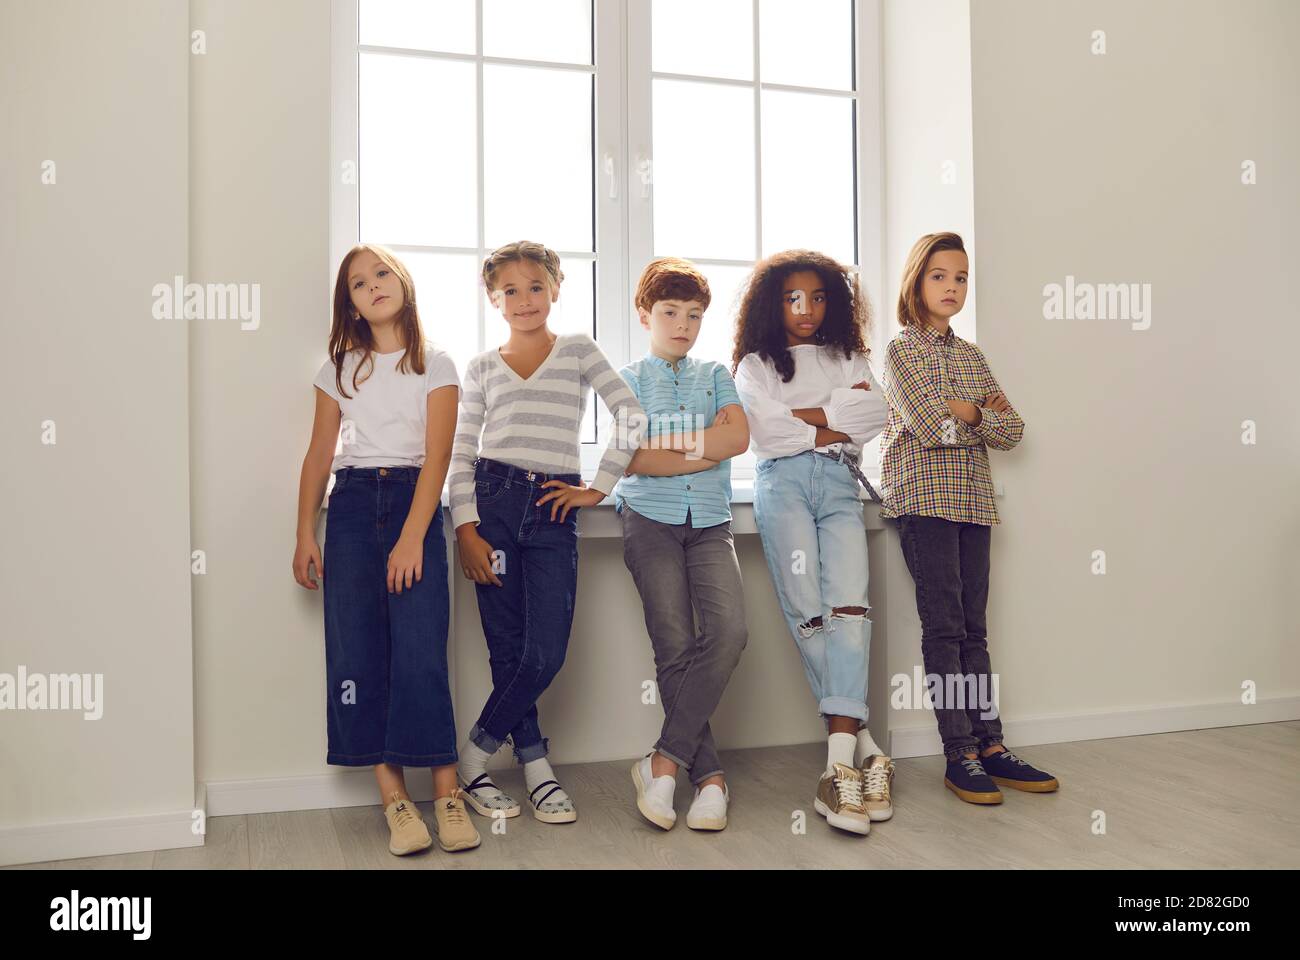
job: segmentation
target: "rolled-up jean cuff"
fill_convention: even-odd
[[[514,752],[515,757],[520,764],[531,762],[548,756],[548,742],[547,738],[543,738],[536,743],[522,747],[515,747]]]
[[[673,762],[680,768],[685,769],[689,768],[690,764],[685,760],[683,760],[679,754],[667,748],[660,742],[655,745],[655,751],[665,758]]]
[[[957,744],[950,747],[945,747],[944,751],[946,759],[951,760],[959,760],[964,758],[967,753],[974,753],[978,756],[978,742],[972,738],[969,743],[963,744]]]
[[[819,712],[823,717],[834,716],[852,717],[865,722],[868,718],[868,709],[865,702],[847,697],[824,697],[819,704]]]
[[[1003,736],[1000,734],[981,739],[979,742],[979,746],[981,751],[995,745],[1003,745]]]
[[[504,741],[497,739],[476,724],[470,729],[468,740],[486,753],[493,754],[499,750]]]
[[[690,777],[690,782],[697,786],[704,781],[712,777],[725,775],[723,769],[719,769],[707,772],[697,776],[692,770]]]

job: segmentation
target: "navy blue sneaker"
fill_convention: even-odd
[[[963,758],[948,761],[944,779],[945,786],[966,802],[977,804],[1002,804],[1003,797],[997,786],[985,771],[979,759]]]
[[[994,783],[1027,792],[1052,792],[1059,788],[1059,781],[1051,775],[1032,766],[1019,758],[1007,749],[983,758],[982,763],[986,771]]]

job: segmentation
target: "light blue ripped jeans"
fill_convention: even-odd
[[[868,611],[868,551],[858,483],[845,465],[807,451],[793,456],[759,461],[756,468],[754,515],[782,611],[801,654],[807,677],[823,717],[842,716],[868,720],[866,697],[871,623],[865,614],[832,614],[833,608],[858,607]],[[820,626],[809,623],[820,616]]]

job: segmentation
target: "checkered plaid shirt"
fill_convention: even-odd
[[[981,407],[988,393],[1002,392],[979,348],[948,330],[942,337],[927,327],[908,326],[888,344],[883,391],[891,409],[880,446],[885,517],[916,514],[984,525],[999,523],[986,448],[1009,450],[1021,441],[1025,422],[1013,408],[999,414],[983,408],[981,422],[974,428],[953,416],[945,401],[951,399],[970,401]]]

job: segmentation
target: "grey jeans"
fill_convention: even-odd
[[[935,697],[935,714],[946,758],[951,761],[1003,742],[1002,724],[996,710],[972,705],[972,698],[965,695],[959,703],[945,703],[946,691],[959,692],[953,680],[967,680],[974,691],[990,691],[992,672],[987,640],[986,609],[989,586],[991,529],[988,525],[952,522],[942,518],[908,514],[897,518],[904,558],[915,582],[917,607],[922,629],[921,646],[927,677],[935,677],[941,686]]]
[[[685,524],[665,524],[646,518],[624,503],[622,514],[624,533],[624,558],[642,599],[647,630],[653,646],[659,693],[665,716],[656,751],[689,771],[692,784],[723,773],[708,723],[747,642],[741,578],[729,522],[702,528],[691,528],[689,512]]]

